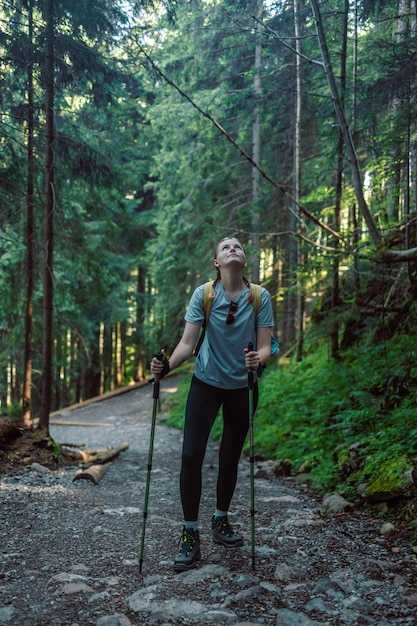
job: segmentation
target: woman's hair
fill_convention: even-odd
[[[214,298],[214,289],[216,284],[221,280],[221,276],[220,269],[216,267],[217,274],[216,278],[213,282],[209,294],[209,298]],[[242,249],[244,249],[242,244],[238,238],[234,237],[224,237],[216,244],[214,259],[217,259],[218,250],[221,243],[229,239],[235,239],[241,245]],[[248,286],[249,290],[249,295],[247,299],[248,301],[252,302],[254,296],[252,290],[251,285],[248,279],[243,275],[243,282]]]

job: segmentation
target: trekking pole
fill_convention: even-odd
[[[153,383],[153,405],[151,427],[150,439],[148,455],[147,475],[145,493],[141,539],[139,566],[139,573],[142,574],[142,568],[144,548],[145,533],[148,510],[148,504],[153,455],[153,450],[156,418],[156,416],[158,405],[160,386],[159,376],[156,375]],[[158,352],[155,356],[158,360],[162,361],[163,356],[161,352]]]
[[[254,429],[253,416],[254,412],[253,407],[253,398],[254,376],[253,371],[248,370],[249,409],[249,425],[250,447],[250,479],[251,501],[251,507],[250,511],[251,517],[251,547],[252,569],[255,569],[255,499],[254,476]],[[253,343],[248,343],[248,352],[253,351]]]

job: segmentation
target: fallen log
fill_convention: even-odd
[[[81,455],[80,456],[80,461],[85,461],[87,464],[90,460],[92,465],[96,460],[98,458],[102,455],[106,454],[109,450],[108,448],[100,450],[82,450],[81,447],[78,447],[77,454]]]
[[[83,467],[79,470],[77,472],[73,480],[86,479],[91,481],[97,485],[119,453],[128,448],[129,444],[125,442],[116,447],[104,450],[90,451],[77,450],[77,455],[81,456],[82,463]]]
[[[92,482],[97,485],[108,469],[113,462],[109,462],[101,465],[94,465],[90,466],[86,469],[82,469],[77,472],[73,479],[75,481],[81,479],[86,479]]]
[[[80,454],[82,463],[84,467],[106,463],[115,459],[119,454],[121,452],[127,449],[130,445],[126,442],[125,442],[114,448],[92,451],[94,450],[81,450],[77,451],[77,454]]]
[[[50,419],[50,425],[64,426],[89,427],[112,427],[112,424],[104,423],[93,422],[73,421],[65,421],[54,419]]]

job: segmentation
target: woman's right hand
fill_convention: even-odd
[[[168,367],[168,371],[162,372],[167,369],[167,363],[168,363],[164,349],[162,349],[160,353],[162,356],[162,358],[158,358],[157,356],[154,356],[151,362],[150,367],[152,373],[156,379],[160,379],[162,375],[165,375],[169,370],[169,364]]]

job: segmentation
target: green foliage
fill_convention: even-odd
[[[21,418],[21,409],[20,404],[12,404],[12,405],[6,408],[4,412],[5,415],[10,418],[15,419],[17,420]]]
[[[417,441],[410,404],[415,404],[417,393],[414,386],[414,372],[404,347],[409,337],[397,337],[383,345],[371,345],[365,342],[354,351],[346,353],[341,361],[332,362],[327,359],[324,346],[299,364],[292,364],[285,369],[269,373],[265,379],[260,404],[258,430],[260,451],[274,458],[289,457],[292,461],[296,470],[307,459],[311,463],[316,484],[325,489],[347,489],[342,471],[342,460],[348,456],[349,446],[360,443],[367,460],[364,470],[355,476],[355,482],[367,479],[378,470],[381,464],[387,460],[405,455],[410,459],[417,453]],[[271,420],[271,403],[274,407],[275,421]]]

